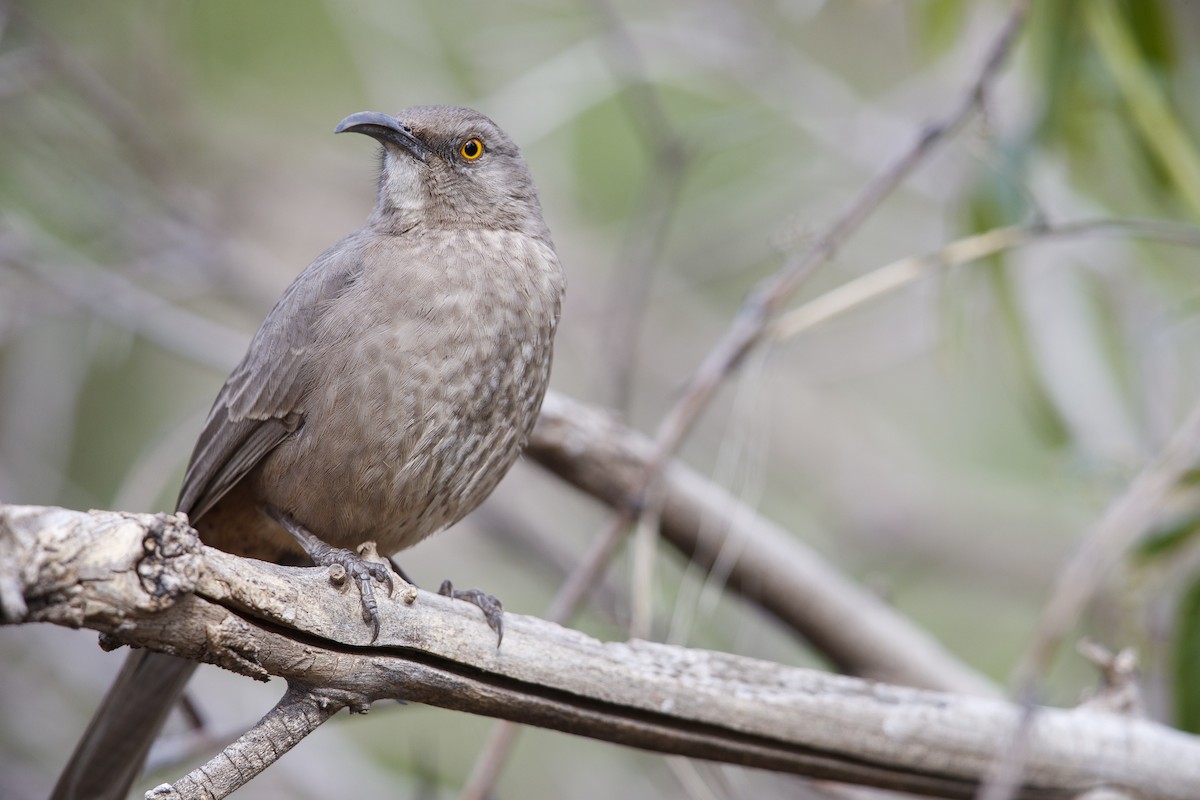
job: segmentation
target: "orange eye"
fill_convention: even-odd
[[[483,154],[484,150],[482,141],[478,138],[470,138],[462,143],[459,150],[460,155],[466,160],[471,161],[478,159]]]

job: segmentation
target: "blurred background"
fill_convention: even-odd
[[[1009,11],[1007,2],[943,0],[667,0],[547,0],[513,3],[281,0],[111,4],[0,0],[0,501],[139,511],[170,510],[195,436],[216,391],[282,288],[318,253],[363,222],[374,200],[374,143],[331,133],[347,113],[429,103],[468,104],[493,117],[524,149],[569,281],[552,386],[565,394],[614,409],[629,425],[651,432],[752,287],[823,230],[884,165],[911,146],[927,122],[957,106]],[[926,278],[774,345],[742,365],[682,451],[687,462],[804,540],[931,632],[962,660],[1004,685],[1029,638],[1063,559],[1086,528],[1162,446],[1200,393],[1197,251],[1109,236],[1040,243]],[[1200,6],[1180,0],[1047,0],[1036,7],[986,110],[916,173],[802,289],[797,305],[893,261],[999,225],[1100,217],[1142,217],[1193,222],[1200,213]],[[420,585],[483,586],[517,613],[539,614],[609,512],[534,467],[522,463],[477,514],[400,558]],[[430,708],[384,704],[364,718],[336,718],[242,792],[246,797],[455,797],[492,721]],[[1151,715],[1192,730],[1200,728],[1200,620],[1194,504],[1184,495],[1081,619],[1078,630],[1111,647],[1137,646]],[[42,798],[125,654],[101,652],[92,633],[25,625],[0,632],[0,798]],[[497,789],[497,797],[730,797],[810,791],[794,780],[730,768],[708,769],[562,734],[526,731]],[[822,657],[746,602],[714,592],[665,547],[656,561],[655,638],[801,665],[824,666]],[[283,690],[203,668],[191,692],[215,737],[239,732],[265,712]],[[624,555],[577,626],[604,639],[624,639],[629,569]],[[1066,647],[1048,681],[1049,701],[1073,705],[1096,671]],[[181,773],[173,762],[153,782]]]

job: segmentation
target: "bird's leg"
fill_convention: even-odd
[[[267,508],[268,512],[297,542],[316,566],[341,565],[358,585],[360,590],[364,621],[372,626],[372,643],[378,638],[380,623],[377,603],[373,594],[372,579],[386,585],[390,596],[393,589],[393,581],[386,565],[364,559],[359,554],[349,550],[330,546],[289,516],[273,508]]]
[[[455,590],[450,580],[444,580],[437,592],[441,595],[456,599],[464,600],[478,607],[483,613],[490,628],[498,634],[497,647],[499,647],[503,637],[503,609],[501,601],[497,598],[478,589]]]

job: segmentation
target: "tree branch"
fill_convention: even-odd
[[[960,662],[911,621],[850,580],[799,540],[679,462],[671,462],[664,471],[661,486],[660,530],[664,538],[698,565],[727,572],[728,585],[802,635],[845,673],[904,685],[995,697],[999,690],[985,677]],[[573,485],[615,507],[623,507],[638,495],[643,470],[655,451],[653,442],[600,411],[551,391],[545,399],[540,417],[525,454]]]
[[[905,257],[868,272],[817,297],[779,317],[771,326],[769,334],[777,341],[786,340],[930,275],[1004,252],[1029,245],[1079,237],[1113,237],[1153,241],[1193,248],[1200,247],[1200,228],[1194,225],[1153,219],[1101,218],[1055,224],[1042,220],[1032,224],[996,228],[953,241],[926,255]]]
[[[725,654],[636,641],[604,643],[538,619],[509,614],[502,649],[473,607],[414,589],[381,601],[383,627],[375,646],[358,618],[359,599],[349,587],[334,588],[326,568],[291,568],[240,558],[201,545],[182,517],[0,505],[0,610],[6,623],[42,621],[102,631],[105,643],[149,647],[228,668],[259,679],[275,674],[289,680],[289,693],[256,730],[173,788],[179,796],[193,796],[200,786],[217,798],[245,783],[247,764],[259,771],[342,706],[363,713],[376,699],[397,698],[498,717],[646,749],[948,798],[970,798],[1016,726],[1022,711],[1008,702],[891,686]],[[1027,768],[1016,797],[1032,800],[1066,799],[1097,788],[1111,788],[1152,800],[1185,800],[1200,783],[1200,740],[1150,722],[1082,708],[1040,710],[1030,727]]]
[[[290,684],[288,690],[274,708],[249,731],[227,747],[209,763],[192,771],[174,784],[161,784],[145,795],[156,800],[181,800],[185,798],[221,798],[227,796],[259,774],[293,746],[339,711],[345,704],[316,692]]]

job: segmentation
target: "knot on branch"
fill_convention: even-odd
[[[149,601],[144,606],[147,610],[156,611],[169,606],[181,595],[193,591],[199,580],[202,562],[200,541],[188,524],[186,515],[155,514],[146,524],[145,515],[126,515],[137,518],[146,526],[142,542],[143,556],[137,561],[136,572]]]
[[[1137,653],[1133,648],[1125,648],[1115,653],[1096,642],[1085,638],[1077,646],[1077,650],[1100,670],[1100,685],[1085,693],[1081,706],[1108,711],[1113,713],[1141,717],[1147,716],[1139,682],[1139,669]]]
[[[373,700],[367,693],[351,689],[325,686],[307,688],[297,682],[293,687],[298,690],[303,690],[320,711],[324,714],[331,714],[343,708],[348,708],[351,713],[358,714],[368,714]]]
[[[112,631],[132,615],[160,612],[194,590],[203,575],[202,545],[184,515],[138,514],[103,511],[86,512],[27,506],[6,506],[0,509],[0,622],[40,621]]]

